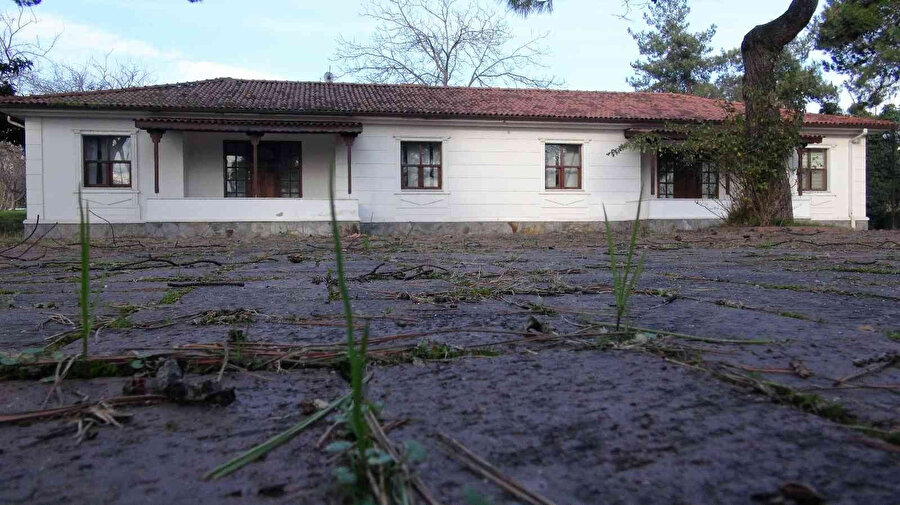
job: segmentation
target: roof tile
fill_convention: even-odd
[[[24,108],[131,109],[163,112],[182,111],[282,113],[309,115],[351,115],[513,119],[555,121],[621,122],[699,121],[722,120],[726,114],[723,101],[694,96],[668,93],[579,91],[499,88],[434,87],[401,84],[397,85],[250,80],[219,78],[209,80],[114,90],[0,98],[0,107]],[[856,117],[806,114],[805,124],[815,126],[891,128],[895,125],[888,121]]]

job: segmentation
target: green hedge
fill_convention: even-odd
[[[23,222],[26,217],[26,211],[22,210],[8,210],[4,211],[0,211],[0,234],[4,234],[8,235],[15,234],[21,234],[23,230]]]

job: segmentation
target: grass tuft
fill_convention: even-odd
[[[81,315],[82,358],[88,358],[88,341],[91,331],[92,321],[90,308],[90,241],[89,210],[83,199],[80,187],[78,192],[79,212],[80,266],[81,273],[79,287],[79,300]]]
[[[603,206],[605,229],[608,243],[609,261],[613,279],[613,291],[615,296],[616,312],[616,332],[620,329],[622,321],[627,317],[629,299],[636,287],[643,270],[646,257],[645,251],[635,264],[635,260],[637,237],[640,224],[641,201],[639,199],[624,266],[619,266],[616,257],[614,237],[605,207]],[[643,193],[643,185],[640,192]]]

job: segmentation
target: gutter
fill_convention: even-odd
[[[13,119],[12,116],[8,115],[6,117],[7,122],[11,125],[15,126],[22,129],[25,129],[25,125]]]
[[[867,136],[869,132],[868,128],[863,128],[859,134],[850,139],[848,146],[848,213],[850,220],[851,229],[856,229],[856,222],[853,205],[853,181],[854,177],[853,158],[853,145],[859,143],[860,139]]]

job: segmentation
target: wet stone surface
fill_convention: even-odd
[[[900,428],[900,363],[882,365],[900,349],[900,234],[823,229],[725,229],[641,236],[639,250],[647,254],[645,272],[632,299],[629,321],[632,326],[685,335],[643,332],[638,340],[613,338],[597,323],[615,320],[612,278],[604,237],[563,235],[519,236],[345,237],[349,289],[358,325],[368,325],[374,343],[369,398],[381,406],[382,422],[406,421],[388,433],[393,441],[416,440],[429,450],[428,458],[416,469],[441,503],[465,503],[467,490],[498,503],[517,503],[516,499],[467,470],[443,451],[437,434],[450,435],[512,477],[558,504],[619,503],[777,503],[780,486],[793,482],[811,486],[830,503],[894,503],[900,448],[883,439]],[[97,426],[79,443],[73,417],[0,425],[0,503],[342,503],[334,481],[335,456],[315,447],[331,421],[320,421],[258,462],[218,481],[200,480],[207,471],[300,421],[309,402],[334,400],[348,389],[336,368],[272,364],[245,360],[221,370],[222,386],[235,389],[236,401],[226,406],[165,403],[119,406],[123,427]],[[329,241],[315,238],[282,237],[248,242],[169,242],[124,238],[92,248],[92,301],[99,329],[89,341],[92,355],[144,360],[145,367],[97,378],[67,378],[51,395],[53,367],[36,376],[0,378],[0,415],[120,396],[127,381],[148,374],[156,356],[193,346],[282,344],[330,349],[344,341],[345,329]],[[60,358],[81,352],[74,330],[79,320],[76,247],[53,241],[39,244],[20,258],[0,259],[0,351],[7,357],[51,344]],[[191,377],[217,379],[222,358],[193,369]],[[242,282],[243,286],[170,287],[169,282]],[[453,355],[412,354],[415,345],[443,346]]]

